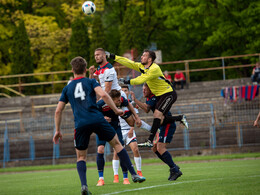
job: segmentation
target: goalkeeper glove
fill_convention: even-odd
[[[114,61],[115,57],[115,54],[111,53],[107,51],[105,51],[106,57],[108,59],[113,59]]]
[[[123,78],[119,78],[118,81],[119,84],[130,84],[130,80],[126,80]]]

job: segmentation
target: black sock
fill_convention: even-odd
[[[175,163],[174,162],[171,155],[168,151],[165,151],[162,155],[162,157],[167,165],[171,168],[173,168],[175,172],[178,172],[179,170]]]
[[[161,125],[161,119],[157,118],[154,118],[152,126],[150,133],[150,135],[148,139],[149,140],[152,142],[155,136],[158,129]]]
[[[97,161],[97,166],[98,172],[102,172],[103,175],[103,172],[105,164],[104,154],[98,153],[97,154],[97,158],[96,163]],[[103,177],[102,175],[101,177]]]
[[[84,161],[78,161],[77,164],[77,168],[78,174],[80,178],[81,184],[81,186],[86,185],[87,187],[86,174],[86,168],[87,170],[86,166],[86,162]]]
[[[165,116],[163,123],[163,125],[171,123],[174,123],[176,121],[181,121],[182,119],[182,115],[177,115],[179,116]]]
[[[120,165],[123,173],[128,172],[128,170],[124,163],[123,164],[121,160],[120,162]]]
[[[164,159],[163,159],[161,154],[157,151],[155,153],[158,157],[159,158],[165,163],[167,164]]]
[[[125,164],[122,166],[126,167],[127,167],[127,168],[131,174],[132,175],[136,175],[136,173],[130,159],[126,150],[125,149],[124,147],[119,153],[117,153],[118,156],[120,160],[120,163]]]

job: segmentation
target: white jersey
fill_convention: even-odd
[[[128,136],[128,132],[129,132],[131,127],[128,124],[123,118],[119,117],[120,124],[122,133],[123,140],[125,143],[125,145],[128,145],[131,141],[136,139],[136,135],[134,130],[133,132],[133,136],[129,138]],[[124,111],[128,111],[128,108],[126,107],[122,107],[123,112]]]
[[[121,130],[130,130],[130,126],[128,124],[123,118],[119,117],[120,125],[121,126]],[[128,109],[129,108],[125,107],[120,108],[125,112],[126,111],[128,111]]]
[[[100,83],[101,86],[104,91],[105,89],[105,82],[112,82],[112,86],[111,89],[121,90],[121,88],[119,84],[118,85],[117,74],[113,66],[108,62],[105,65],[101,66],[100,65],[94,73],[94,76],[98,76]]]

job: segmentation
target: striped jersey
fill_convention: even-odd
[[[105,89],[105,82],[112,82],[112,86],[111,89],[121,90],[121,88],[119,84],[118,85],[117,74],[113,66],[108,62],[106,64],[102,66],[98,66],[97,70],[94,72],[94,76],[98,76],[100,83],[101,86],[104,91]]]

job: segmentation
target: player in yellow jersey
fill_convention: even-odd
[[[144,51],[141,57],[141,63],[132,61],[124,57],[118,56],[109,52],[106,52],[107,58],[113,59],[117,62],[127,67],[135,70],[142,73],[136,78],[128,80],[122,79],[122,78],[118,81],[124,84],[137,85],[142,84],[146,82],[149,87],[151,91],[156,97],[157,101],[153,115],[154,118],[149,138],[143,143],[137,145],[142,146],[153,147],[153,139],[158,129],[163,123],[168,124],[166,123],[171,123],[177,121],[181,121],[188,129],[188,124],[184,115],[174,116],[166,116],[166,115],[175,101],[177,100],[177,94],[174,89],[170,82],[166,80],[160,68],[154,61],[156,57],[155,52],[148,50],[144,50]]]

